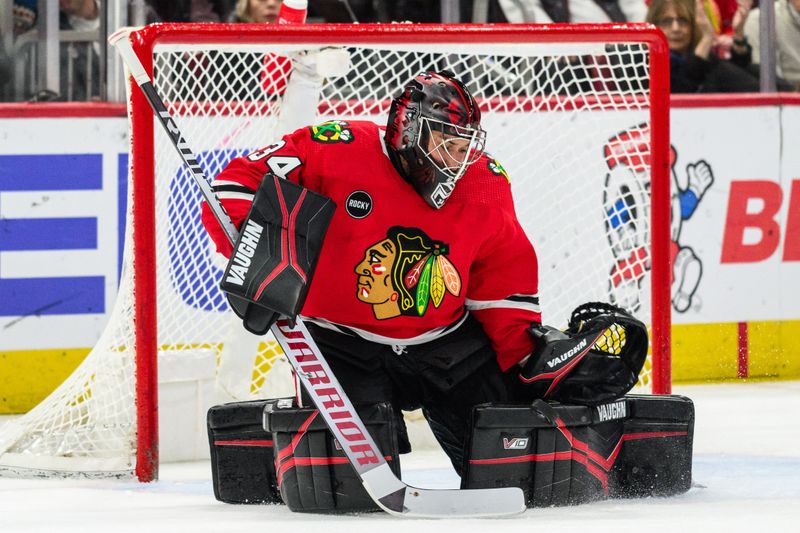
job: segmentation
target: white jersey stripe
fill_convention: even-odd
[[[240,187],[246,189],[250,189],[240,183],[233,181],[216,179],[211,182],[211,187],[226,186],[233,186]]]
[[[465,306],[470,310],[497,309],[520,309],[538,313],[542,313],[539,304],[530,302],[504,299],[502,300],[493,300],[489,301],[465,299]]]
[[[216,197],[221,200],[226,199],[226,200],[235,199],[243,200],[252,201],[255,195],[253,193],[249,193],[226,191],[221,191],[216,193],[215,192]]]
[[[453,331],[463,324],[469,314],[466,311],[459,320],[446,326],[430,330],[418,336],[409,338],[395,338],[378,335],[361,329],[350,326],[343,326],[320,318],[302,317],[305,322],[309,322],[321,327],[344,333],[354,334],[366,340],[380,344],[400,346],[409,346],[421,344],[429,342],[441,337]]]

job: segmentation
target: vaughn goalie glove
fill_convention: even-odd
[[[588,405],[605,403],[623,396],[636,384],[648,352],[648,337],[645,325],[623,309],[609,304],[594,302],[581,305],[573,311],[567,330],[563,332],[552,327],[534,324],[530,329],[536,348],[521,370],[519,376],[526,399],[543,399]]]
[[[221,283],[222,290],[226,292],[233,311],[243,320],[245,328],[255,334],[265,334],[274,321],[284,315],[293,322],[304,303],[327,229],[335,209],[335,203],[328,198],[289,181],[268,173],[261,181],[248,215],[243,223]]]

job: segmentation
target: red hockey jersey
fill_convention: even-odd
[[[274,144],[230,162],[212,184],[216,194],[238,228],[246,216],[261,178],[269,171],[331,198],[337,204],[301,315],[320,325],[353,333],[378,343],[406,345],[427,342],[458,328],[470,311],[481,323],[491,341],[504,371],[531,353],[533,342],[525,328],[541,318],[538,299],[538,267],[535,251],[516,218],[507,173],[497,161],[486,155],[469,167],[442,208],[432,209],[394,169],[383,143],[384,129],[369,121],[332,121],[295,131]],[[229,257],[232,249],[207,206],[203,204],[202,221],[221,253]]]

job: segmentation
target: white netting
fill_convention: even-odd
[[[214,177],[232,157],[269,144],[284,128],[308,121],[368,119],[384,122],[390,99],[417,72],[430,68],[452,70],[475,95],[483,111],[488,151],[504,166],[495,170],[510,176],[519,218],[537,249],[540,262],[540,298],[546,323],[564,327],[572,309],[585,300],[619,301],[650,322],[649,285],[649,132],[648,47],[644,44],[485,44],[470,44],[467,39],[459,45],[420,45],[344,46],[351,64],[345,75],[317,81],[315,62],[328,74],[346,67],[316,54],[320,46],[234,45],[156,45],[154,57],[155,85],[208,176]],[[157,128],[155,141],[158,344],[161,356],[191,361],[201,353],[219,359],[220,386],[232,397],[261,397],[285,393],[285,380],[268,379],[270,367],[281,363],[275,342],[242,336],[217,286],[224,263],[215,253],[200,223],[200,196],[166,135]],[[127,237],[122,283],[114,312],[105,333],[81,367],[44,403],[0,433],[0,468],[122,473],[133,470],[136,444],[133,347],[133,276],[136,266]],[[292,68],[292,56],[296,68],[288,86],[286,75]]]

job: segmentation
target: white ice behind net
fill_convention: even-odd
[[[587,301],[615,301],[631,309],[649,324],[649,144],[648,57],[646,45],[600,45],[494,45],[347,47],[351,65],[346,75],[323,81],[319,101],[305,100],[305,112],[284,105],[284,96],[308,93],[308,86],[293,94],[296,74],[287,88],[286,74],[297,51],[273,46],[157,46],[155,56],[155,85],[209,177],[215,176],[231,158],[268,144],[281,135],[280,129],[306,115],[315,121],[369,119],[384,123],[390,99],[417,72],[430,68],[451,70],[464,81],[481,104],[488,151],[501,163],[510,178],[519,217],[539,255],[540,297],[545,323],[564,327],[574,306]],[[242,399],[286,394],[286,379],[274,379],[273,365],[285,366],[274,340],[242,337],[217,286],[225,263],[216,255],[199,221],[200,196],[165,134],[157,128],[155,138],[158,341],[160,357],[192,365],[199,355],[218,359],[220,380],[229,395]],[[78,370],[41,405],[0,432],[0,473],[24,469],[77,471],[109,475],[130,473],[134,469],[136,438],[134,387],[133,275],[135,264],[127,234],[122,282],[113,314],[102,338]],[[649,365],[642,377],[648,381]]]

